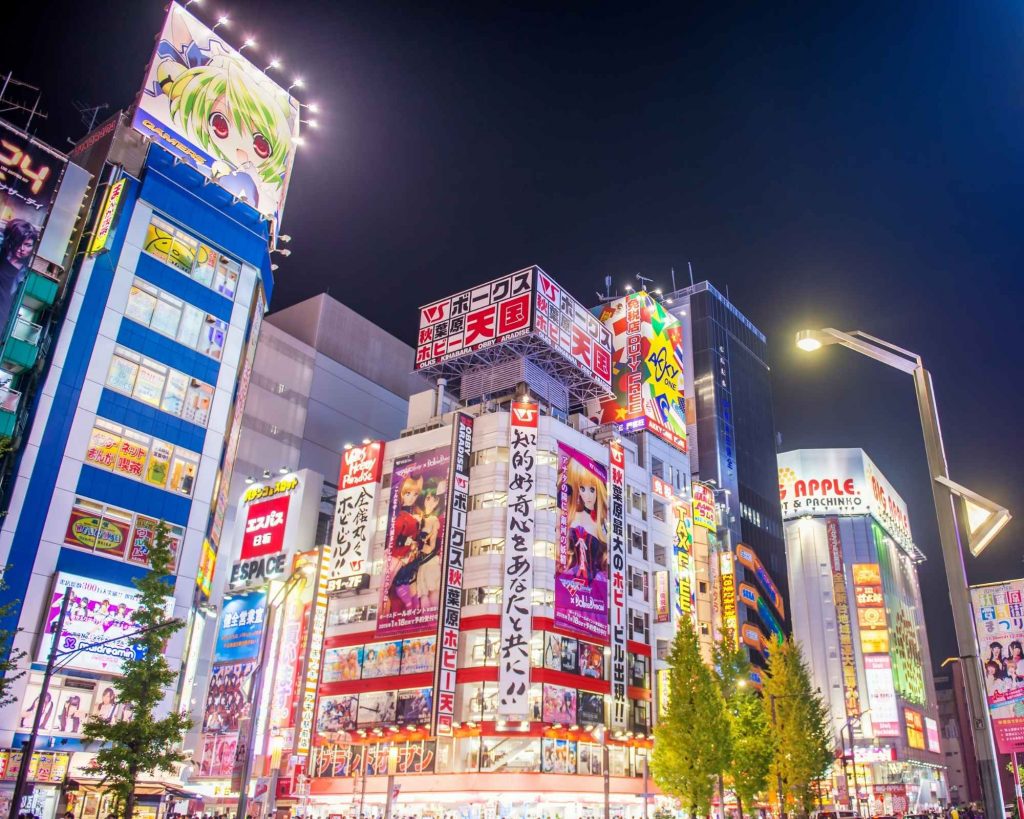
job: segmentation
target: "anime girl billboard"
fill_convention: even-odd
[[[609,633],[608,614],[608,495],[606,467],[572,448],[559,443],[558,501],[559,505],[559,537],[555,573],[554,623],[556,627],[590,638],[606,639]]]
[[[172,3],[133,116],[133,128],[185,161],[258,210],[264,216],[278,223],[283,207],[299,129],[299,103],[208,28],[176,3]]]

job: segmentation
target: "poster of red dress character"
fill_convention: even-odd
[[[606,467],[574,449],[559,443],[558,499],[559,503],[559,536],[555,575],[555,626],[586,637],[608,639],[608,495]]]
[[[441,580],[441,565],[446,532],[445,517],[445,499],[451,453],[449,446],[395,459],[393,470],[383,574],[376,631],[377,636],[388,637],[424,631],[436,627]]]

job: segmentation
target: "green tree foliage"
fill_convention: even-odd
[[[0,708],[13,703],[14,699],[10,690],[15,681],[24,676],[25,670],[17,670],[26,655],[25,651],[13,647],[13,641],[19,629],[10,629],[0,628],[0,675]],[[20,604],[20,600],[12,600],[0,606],[0,622],[16,617]],[[8,586],[0,574],[0,591],[5,590]]]
[[[677,632],[669,657],[669,699],[667,709],[656,729],[651,768],[655,781],[663,791],[679,799],[692,816],[705,816],[709,812],[716,780],[729,764],[731,750],[729,725],[724,700],[712,672],[703,662],[697,638],[690,623],[684,621]]]
[[[135,787],[141,775],[174,771],[174,765],[186,759],[179,747],[192,722],[185,713],[172,712],[162,719],[155,719],[154,712],[178,674],[169,667],[163,653],[167,639],[185,625],[180,619],[165,620],[165,600],[173,592],[165,580],[173,564],[167,526],[161,521],[149,553],[151,571],[134,581],[142,600],[133,615],[133,622],[140,631],[131,638],[137,649],[134,657],[125,661],[123,676],[113,682],[125,717],[111,725],[92,715],[85,724],[84,733],[89,740],[105,743],[96,757],[96,766],[106,788],[116,795],[118,804],[124,806],[123,819],[132,819],[135,803]]]
[[[725,701],[730,730],[732,752],[726,777],[736,796],[741,816],[745,806],[752,807],[756,796],[765,790],[773,755],[772,739],[760,695],[749,683],[750,667],[745,650],[738,648],[731,641],[723,640],[716,645],[714,651],[714,668],[719,687]]]
[[[823,777],[833,762],[834,741],[828,709],[820,693],[812,687],[809,673],[799,646],[790,639],[772,649],[763,692],[763,708],[772,738],[771,780],[773,784],[781,778],[782,791],[788,805],[793,804],[807,814],[813,809],[814,799],[812,784]]]

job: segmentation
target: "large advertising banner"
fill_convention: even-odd
[[[299,103],[213,31],[176,3],[171,4],[132,119],[132,127],[273,221],[279,222],[288,186],[299,132]]]
[[[469,480],[473,433],[473,417],[460,412],[456,413],[453,426],[450,499],[447,508],[449,531],[441,580],[441,606],[438,630],[435,673],[434,734],[452,736],[455,717],[455,698],[462,602],[466,530],[469,501]]]
[[[687,617],[695,622],[696,617],[695,594],[695,563],[693,555],[693,524],[691,504],[683,502],[673,504],[673,513],[676,518],[673,547],[676,563],[676,573],[675,582],[676,594],[675,607],[677,618]]]
[[[4,333],[12,312],[15,297],[28,274],[29,266],[35,253],[61,179],[66,160],[0,120],[0,334]]]
[[[536,491],[536,456],[539,410],[536,403],[523,401],[511,403],[509,454],[509,474],[503,584],[501,631],[501,645],[499,657],[499,715],[524,719],[529,717],[530,659],[530,645],[532,637],[532,605]]]
[[[559,442],[558,457],[558,483],[559,537],[555,571],[554,626],[582,636],[604,640],[608,638],[608,489],[606,467],[574,449]]]
[[[379,440],[360,446],[353,446],[342,453],[334,520],[333,538],[330,552],[329,591],[333,591],[338,582],[350,577],[364,575],[368,569],[370,540],[374,529],[373,520],[377,486],[381,478],[385,443]]]
[[[872,731],[875,737],[897,737],[900,733],[900,727],[897,698],[893,681],[892,668],[889,656],[882,654],[864,655],[864,673],[868,694]]]
[[[71,588],[72,593],[58,645],[58,652],[77,652],[66,658],[61,658],[61,667],[91,672],[121,675],[123,661],[136,658],[139,648],[131,635],[138,629],[132,619],[139,602],[139,593],[133,588],[59,571],[52,590],[45,625],[36,658],[37,662],[45,663],[49,657],[66,589]],[[173,616],[173,598],[168,598],[165,614],[168,618]]]
[[[691,483],[693,525],[703,527],[713,534],[717,532],[717,510],[713,488],[706,484],[695,481]]]
[[[723,638],[733,645],[738,645],[739,636],[738,631],[738,620],[734,558],[732,552],[724,551],[719,554],[719,581]]]
[[[625,571],[626,562],[625,485],[625,452],[620,442],[612,441],[609,445],[610,479],[611,495],[610,522],[611,533],[610,548],[611,588],[609,596],[609,616],[611,659],[611,707],[610,722],[613,729],[626,731],[628,722],[627,673],[628,654],[627,649],[627,595]]]
[[[995,584],[971,587],[976,630],[985,681],[988,706],[998,751],[1007,754],[1024,752],[1024,652],[1024,578]]]
[[[678,320],[666,311],[658,301],[645,292],[637,292],[607,303],[600,308],[597,317],[612,335],[612,390],[615,396],[600,402],[599,423],[614,423],[622,432],[631,433],[646,429],[684,452],[687,448],[684,394],[682,328]]]
[[[451,448],[445,446],[430,451],[396,458],[393,469],[383,573],[376,633],[377,637],[393,637],[435,627],[438,608],[443,555],[446,541],[446,508]]]
[[[851,718],[861,714],[860,696],[858,688],[856,660],[850,609],[846,586],[842,543],[838,518],[831,518],[826,521],[826,529],[832,576],[833,599],[836,613],[846,717]]]

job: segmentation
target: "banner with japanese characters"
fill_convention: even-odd
[[[971,587],[976,630],[986,687],[987,701],[998,752],[1007,754],[1024,752],[1024,663],[1024,578],[990,585]]]
[[[532,604],[536,490],[536,458],[539,410],[536,402],[520,401],[511,404],[509,451],[509,473],[503,581],[498,715],[523,719],[529,718],[530,658]]]
[[[435,675],[434,733],[440,736],[452,736],[455,717],[455,696],[462,600],[466,529],[469,500],[469,479],[473,432],[473,417],[460,412],[454,416],[449,498],[447,507],[448,535],[440,584],[441,592]]]
[[[609,562],[611,574],[611,592],[608,599],[609,607],[611,662],[611,727],[615,730],[628,730],[627,671],[628,658],[627,647],[627,621],[625,568],[626,564],[625,523],[625,453],[621,444],[614,441],[609,444],[611,501],[610,508],[610,527],[611,533]]]
[[[377,487],[381,477],[384,449],[383,441],[374,441],[361,446],[353,446],[343,452],[339,474],[330,557],[330,567],[328,579],[328,591],[334,591],[342,579],[367,574],[370,542],[374,530],[373,521]]]

